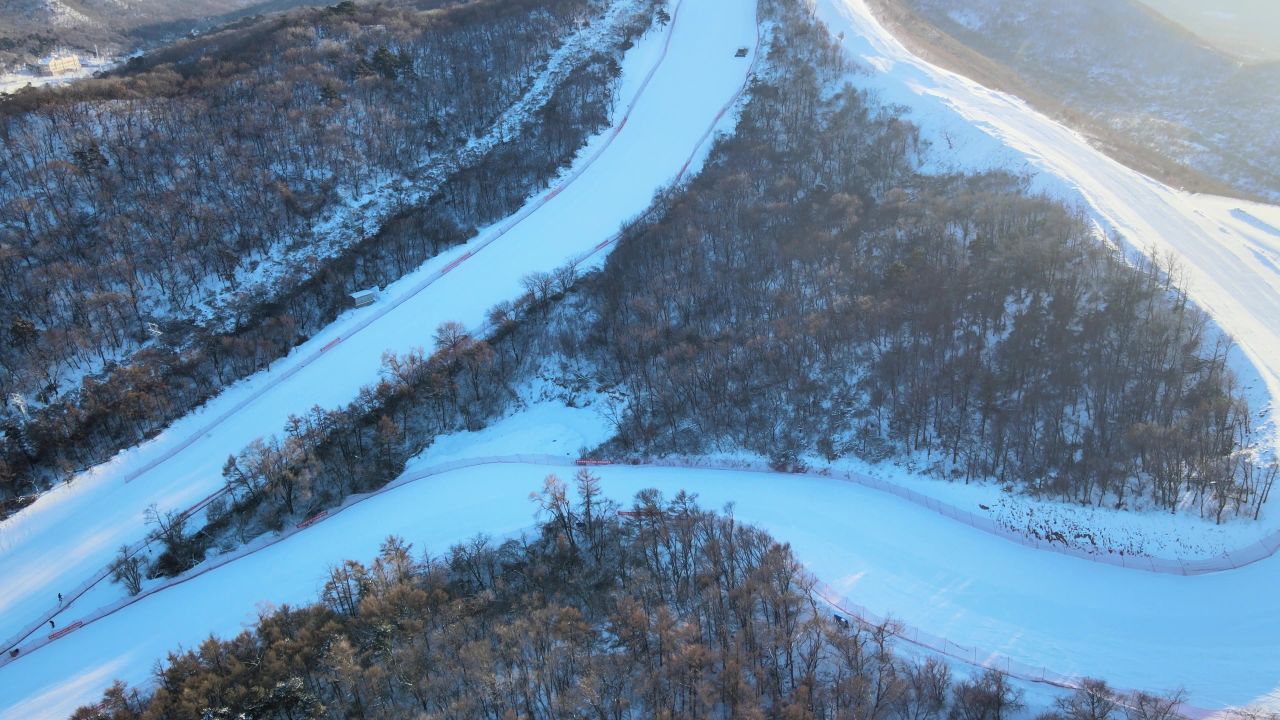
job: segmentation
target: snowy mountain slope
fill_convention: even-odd
[[[607,123],[620,44],[652,25],[652,3],[566,0],[550,8],[464,5],[437,12],[417,10],[411,1],[288,13],[233,24],[205,37],[177,42],[129,63],[117,78],[91,80],[66,94],[38,93],[5,101],[6,150],[0,162],[12,182],[0,183],[0,207],[7,244],[22,249],[26,283],[13,283],[0,312],[35,330],[0,346],[0,422],[24,427],[0,435],[0,482],[0,496],[34,492],[165,427],[222,386],[255,371],[334,319],[351,291],[396,279],[439,251],[518,208],[524,196],[544,187],[589,136]],[[54,170],[50,186],[22,182],[44,162],[35,148],[53,147],[64,153],[91,136],[104,195],[88,202],[78,175]],[[134,173],[128,156],[160,115],[159,106],[188,115],[165,141],[166,154],[148,156],[146,173]],[[130,413],[95,412],[95,397],[122,397],[141,375],[157,379],[145,394],[165,397],[165,404],[137,412],[139,436]],[[298,78],[329,89],[274,120],[250,121],[283,110],[265,86],[286,87]],[[52,247],[84,247],[83,265],[105,268],[72,290]],[[200,242],[175,242],[153,223],[174,217],[201,223]],[[273,338],[258,362],[221,361],[221,347],[244,348],[263,335]],[[128,87],[141,94],[135,104],[86,99]],[[11,211],[29,201],[47,209],[28,225],[15,220]],[[73,121],[50,122],[47,109],[86,105]],[[154,78],[173,78],[168,68],[181,68],[183,87],[158,91]],[[93,312],[74,314],[67,309],[101,294]],[[388,44],[397,47],[395,62],[367,55]],[[93,222],[62,223],[92,205]],[[406,256],[402,229],[419,226]],[[188,267],[179,281],[160,267]],[[183,194],[153,199],[170,187],[185,187]],[[306,195],[306,210],[282,201]],[[27,418],[8,400],[22,395]],[[67,416],[79,421],[43,431]],[[390,262],[384,251],[394,244],[400,248]],[[170,251],[143,251],[152,242]],[[74,446],[75,460],[59,463]],[[317,162],[293,165],[303,155]],[[65,343],[63,330],[80,339]],[[113,271],[129,265],[128,278]]]
[[[0,42],[0,67],[31,61],[55,48],[72,48],[86,52],[100,50],[106,54],[121,54],[165,36],[181,35],[196,28],[204,28],[248,14],[283,10],[297,5],[330,3],[311,3],[304,0],[185,0],[179,3],[168,0],[0,0]]]
[[[562,184],[533,199],[518,216],[485,230],[471,243],[436,259],[386,290],[379,304],[345,316],[271,369],[235,386],[152,441],[121,454],[0,525],[0,577],[22,579],[0,586],[0,637],[10,637],[52,608],[57,592],[69,591],[102,569],[121,544],[136,541],[145,534],[143,512],[153,502],[163,509],[187,507],[221,486],[221,463],[256,437],[279,432],[288,416],[316,405],[331,407],[350,401],[362,386],[376,379],[383,352],[429,345],[432,331],[449,319],[477,328],[493,303],[521,294],[520,278],[531,272],[545,272],[598,248],[614,234],[620,222],[644,210],[656,190],[689,166],[691,151],[705,146],[709,125],[719,121],[726,103],[741,90],[751,58],[734,58],[736,47],[754,45],[757,35],[749,2],[728,11],[707,0],[689,0],[672,11],[675,21],[662,32],[650,34],[627,55],[620,98],[636,98],[631,106],[620,106],[615,129],[592,140]]]
[[[1027,549],[949,522],[895,499],[832,480],[734,472],[612,468],[603,471],[610,492],[622,498],[641,486],[690,487],[711,508],[733,499],[738,517],[757,522],[794,546],[799,556],[827,583],[878,613],[892,614],[928,632],[1057,672],[1099,674],[1118,685],[1159,688],[1187,684],[1197,705],[1216,706],[1274,696],[1280,675],[1274,656],[1280,637],[1270,593],[1280,564],[1270,560],[1240,571],[1193,578],[1138,573]],[[553,464],[466,469],[394,490],[313,526],[266,550],[165,590],[0,668],[0,713],[20,717],[58,710],[90,698],[114,676],[143,679],[150,662],[178,642],[194,644],[209,631],[235,632],[260,603],[314,599],[327,565],[342,557],[368,557],[387,533],[398,532],[435,553],[479,530],[500,535],[529,525],[532,510],[525,498]],[[939,146],[959,148],[941,165],[1021,164],[1042,171],[1040,187],[1089,200],[1099,221],[1124,230],[1135,248],[1161,242],[1204,264],[1192,294],[1244,343],[1272,392],[1277,382],[1274,322],[1274,282],[1257,258],[1276,250],[1280,217],[1275,208],[1178,194],[1088,154],[1082,140],[1011,100],[939,72],[902,53],[859,7],[836,6],[832,0],[821,8],[867,63],[891,72],[873,78],[885,94],[912,104]],[[650,89],[667,88],[654,113],[672,117],[671,107],[689,108],[697,93],[730,88],[729,63],[718,64],[717,48],[705,48],[708,34],[728,48],[739,43],[720,8],[706,11],[686,47],[676,31],[672,48],[683,47],[682,64],[656,76]],[[136,532],[139,497],[100,491],[94,498],[76,501],[74,485],[58,505],[79,503],[85,518],[93,501]],[[633,116],[627,128],[645,127],[646,157],[673,138],[697,136],[692,119],[681,116],[670,125]],[[222,429],[206,440],[135,482],[226,456]],[[299,370],[309,383],[286,384],[304,405],[354,366],[334,362],[321,375]],[[122,474],[165,451],[162,445],[98,471],[115,491]],[[58,587],[56,580],[23,589],[17,601],[40,607]],[[466,285],[449,285],[451,301],[487,285],[485,265]],[[29,541],[51,542],[56,535],[48,517],[27,527]],[[599,178],[583,200],[602,202],[616,176]],[[725,77],[690,90],[706,63]],[[446,276],[452,278],[503,244],[494,245]],[[207,471],[190,478],[207,489],[214,480]],[[90,601],[59,620],[62,624],[96,605]],[[155,480],[148,496],[162,497],[168,486]],[[968,123],[977,122],[993,135],[978,137]],[[420,339],[430,332],[430,322],[416,321]],[[558,237],[569,233],[552,224],[542,231]],[[313,352],[335,336],[328,333],[307,350]],[[1236,282],[1262,288],[1257,298]],[[578,218],[571,212],[554,216],[560,223]],[[637,160],[612,171],[626,176]],[[510,452],[528,449],[511,440]]]
[[[1280,109],[1275,100],[1280,88],[1280,63],[1248,63],[1209,44],[1135,0],[1078,0],[1069,4],[1036,0],[875,0],[872,4],[895,32],[910,33],[908,45],[945,64],[985,83],[1018,93],[1037,107],[1082,129],[1110,153],[1147,172],[1158,172],[1171,185],[1187,184],[1276,201],[1280,181],[1268,159],[1280,152],[1280,136],[1275,132]],[[935,30],[941,34],[925,45]],[[985,71],[976,66],[992,62]],[[1174,164],[1197,171],[1187,173]]]
[[[1222,6],[1205,3],[1200,0],[1138,0],[1164,16],[1178,23],[1220,48],[1249,61],[1280,60],[1280,48],[1275,44],[1274,30],[1280,23],[1280,9],[1268,0],[1238,0]]]
[[[800,559],[837,595],[849,596],[876,615],[890,615],[921,631],[981,650],[978,660],[1000,668],[1012,663],[1053,674],[1102,676],[1116,686],[1151,689],[1187,686],[1192,706],[1213,708],[1265,699],[1277,685],[1272,649],[1280,642],[1280,623],[1264,590],[1280,580],[1280,562],[1263,563],[1236,572],[1189,578],[1140,573],[1032,550],[943,520],[918,506],[841,480],[745,471],[612,466],[597,468],[608,495],[625,503],[639,488],[656,487],[670,495],[683,488],[698,493],[701,504],[714,509],[731,502],[738,519],[758,524],[791,544]],[[442,459],[459,460],[489,453],[539,451],[552,439],[561,447],[592,443],[604,436],[603,424],[594,411],[541,406],[477,433],[449,437],[406,470],[403,478],[424,477],[393,487],[254,553],[155,593],[0,668],[0,713],[21,717],[57,697],[62,704],[91,699],[109,675],[145,683],[150,661],[180,643],[190,648],[211,631],[229,635],[252,620],[261,603],[300,603],[315,599],[329,566],[346,557],[369,558],[389,532],[414,541],[416,551],[437,554],[479,532],[502,538],[531,525],[534,514],[528,496],[550,472],[567,478],[575,470],[567,460],[482,464],[431,474]]]
[[[331,257],[361,240],[367,229],[380,227],[401,208],[424,204],[439,193],[450,177],[480,164],[499,145],[527,130],[537,112],[546,106],[555,90],[593,53],[604,53],[625,34],[622,26],[636,16],[645,17],[644,7],[636,2],[615,2],[591,23],[568,35],[518,99],[502,112],[484,132],[445,152],[427,152],[422,165],[406,176],[390,176],[373,181],[372,187],[351,194],[327,209],[313,227],[314,236],[305,244],[307,256]],[[234,277],[204,300],[196,303],[196,315],[221,332],[232,332],[237,316],[232,289],[266,298],[280,298],[290,286],[308,277],[305,258],[300,258],[297,247],[277,246],[271,254],[256,261],[251,268],[242,263],[235,268]]]
[[[1280,237],[1268,231],[1280,222],[1280,207],[1176,191],[1124,166],[1091,147],[1081,135],[1035,111],[1018,99],[989,89],[915,57],[876,20],[863,0],[822,0],[819,13],[835,32],[843,32],[847,54],[876,70],[867,81],[887,99],[911,107],[911,116],[933,141],[933,163],[940,169],[1004,168],[1033,175],[1038,188],[1084,206],[1106,231],[1120,234],[1126,248],[1176,260],[1188,293],[1243,350],[1235,365],[1254,408],[1263,416],[1263,441],[1271,449],[1278,440],[1269,409],[1280,386],[1280,275],[1273,259],[1280,250]],[[1241,219],[1247,216],[1261,221],[1254,224]]]

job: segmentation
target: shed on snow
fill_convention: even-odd
[[[748,52],[748,47],[739,47],[735,53],[735,57],[741,58],[747,56]]]
[[[376,286],[375,287],[358,291],[350,294],[350,296],[356,308],[364,307],[372,304],[377,298],[380,288]]]

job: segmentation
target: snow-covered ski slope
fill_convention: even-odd
[[[1280,207],[1184,192],[1163,185],[1126,167],[1093,148],[1081,135],[1041,114],[1016,97],[991,90],[913,55],[876,19],[863,0],[819,0],[819,16],[836,32],[843,32],[847,54],[876,71],[869,81],[889,100],[912,107],[912,116],[934,142],[935,163],[944,169],[1001,167],[1039,173],[1037,186],[1069,199],[1081,199],[1104,229],[1121,235],[1129,248],[1175,260],[1189,295],[1237,342],[1246,360],[1232,363],[1246,383],[1256,383],[1246,391],[1255,410],[1269,410],[1280,390],[1280,229]],[[1268,414],[1261,440],[1268,450],[1276,449],[1280,431]]]
[[[475,240],[440,257],[388,288],[377,305],[349,313],[266,371],[240,382],[151,441],[83,474],[0,525],[0,640],[19,635],[57,606],[57,592],[68,594],[104,567],[121,545],[139,540],[145,534],[144,511],[153,503],[161,509],[186,508],[220,487],[222,462],[255,438],[280,432],[288,416],[316,405],[330,409],[352,400],[360,387],[376,380],[382,353],[430,345],[433,330],[450,319],[477,328],[495,303],[521,294],[521,278],[532,272],[545,272],[598,249],[615,235],[621,223],[645,210],[656,191],[705,154],[708,127],[724,120],[724,107],[740,93],[754,57],[734,58],[736,48],[758,43],[753,1],[684,0],[671,6],[672,22],[647,34],[626,55],[614,128],[594,138],[562,181],[532,200],[517,215],[480,232]],[[120,594],[119,588],[103,583],[54,616],[59,628]]]
[[[818,15],[840,39],[847,55],[871,72],[857,82],[875,91],[882,100],[904,106],[932,145],[926,164],[937,171],[1007,170],[1032,176],[1032,188],[1084,207],[1101,231],[1120,237],[1124,250],[1174,262],[1176,279],[1189,295],[1237,345],[1227,358],[1254,413],[1254,440],[1264,463],[1280,456],[1280,428],[1273,410],[1280,392],[1280,206],[1186,192],[1169,187],[1128,168],[1091,146],[1084,136],[1038,112],[1014,96],[992,90],[912,54],[875,17],[864,0],[817,0]],[[1274,533],[1280,529],[1280,505],[1271,502],[1258,523],[1236,520],[1229,532],[1240,541],[1234,548],[1274,543]]]
[[[1039,175],[1035,186],[1070,200],[1081,200],[1104,229],[1120,234],[1129,249],[1174,259],[1189,294],[1238,344],[1248,361],[1234,363],[1243,381],[1257,384],[1247,393],[1256,411],[1269,410],[1280,387],[1280,207],[1179,191],[1133,171],[1090,146],[1083,136],[1039,113],[1018,98],[993,90],[916,57],[877,21],[864,0],[818,0],[819,15],[834,33],[842,33],[846,54],[875,72],[866,80],[887,100],[911,107],[911,116],[933,142],[931,163],[942,169],[1004,168],[1017,172],[1028,170]],[[1268,417],[1264,443],[1274,450],[1278,430]]]
[[[1158,689],[1186,686],[1192,706],[1209,709],[1266,699],[1280,681],[1275,653],[1280,644],[1280,622],[1271,591],[1280,585],[1280,563],[1266,562],[1239,571],[1188,578],[1137,572],[1031,549],[949,521],[900,498],[837,479],[730,470],[607,466],[595,468],[609,496],[626,503],[639,488],[656,487],[669,496],[682,488],[698,493],[702,506],[716,509],[732,501],[737,518],[760,525],[792,546],[798,556],[834,593],[927,633],[980,650],[977,660],[998,667],[1044,668],[1046,674],[1101,676],[1119,687]],[[534,509],[527,497],[550,472],[569,480],[575,469],[566,458],[481,464],[442,471],[441,462],[590,445],[608,435],[605,422],[592,410],[541,406],[475,433],[446,438],[406,470],[405,481],[255,552],[150,595],[0,668],[0,716],[26,717],[56,701],[60,709],[91,694],[112,675],[145,682],[150,662],[178,644],[191,648],[211,631],[225,636],[252,622],[261,603],[309,603],[317,597],[328,567],[345,558],[371,558],[386,535],[394,532],[435,555],[480,532],[500,538],[532,525]]]
[[[609,493],[622,500],[640,487],[689,488],[710,508],[733,500],[739,518],[758,523],[786,542],[825,583],[876,613],[892,615],[926,632],[1000,656],[1051,672],[1102,676],[1117,686],[1159,689],[1185,685],[1193,704],[1211,708],[1262,700],[1280,706],[1280,614],[1273,595],[1280,584],[1280,561],[1274,558],[1237,571],[1194,577],[1142,573],[1027,548],[945,520],[905,501],[842,481],[733,471],[601,468]],[[46,609],[64,583],[75,583],[102,565],[119,543],[139,537],[142,507],[153,500],[163,507],[187,505],[217,486],[220,462],[254,436],[279,430],[287,412],[342,402],[374,374],[381,348],[424,345],[437,322],[453,318],[475,326],[489,303],[516,293],[520,274],[553,266],[607,237],[619,218],[610,217],[588,238],[588,219],[639,212],[655,186],[676,172],[699,136],[742,79],[743,61],[729,62],[732,48],[754,40],[749,1],[684,0],[668,56],[615,142],[589,170],[525,222],[360,333],[332,349],[238,414],[233,429],[222,426],[126,485],[123,480],[279,375],[269,372],[229,391],[209,410],[49,497],[0,529],[0,635]],[[94,697],[114,677],[145,682],[151,663],[179,643],[191,647],[209,633],[231,634],[252,621],[259,604],[314,601],[329,565],[343,558],[369,558],[386,534],[397,533],[436,553],[480,531],[501,537],[533,523],[528,496],[547,472],[572,473],[554,464],[476,466],[424,478],[357,504],[271,546],[151,595],[0,667],[0,717],[55,717]],[[1280,271],[1280,214],[1276,208],[1174,192],[1101,157],[1079,137],[1010,99],[924,64],[901,48],[856,0],[822,0],[821,12],[856,56],[884,72],[872,79],[890,100],[908,103],[940,149],[942,133],[955,142],[958,165],[1032,162],[1054,191],[1079,192],[1103,223],[1122,231],[1135,246],[1175,250],[1182,259],[1193,296],[1240,342],[1272,392],[1277,388],[1276,276]],[[547,451],[546,432],[527,444],[500,428],[447,445],[484,447],[486,453]],[[660,52],[661,37],[649,36],[626,58],[627,98]],[[366,315],[352,314],[278,366],[284,371],[346,333]],[[120,596],[110,587],[85,598],[58,620],[59,628]],[[388,290],[393,299],[469,251],[462,248]],[[637,129],[632,156],[599,170]],[[525,230],[541,213],[550,213],[535,232]],[[632,196],[633,204],[612,204],[617,194]],[[589,444],[569,437],[559,447]]]

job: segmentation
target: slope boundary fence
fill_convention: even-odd
[[[1209,574],[1237,569],[1273,557],[1280,549],[1280,530],[1271,533],[1255,542],[1213,557],[1196,559],[1168,558],[1110,553],[1092,553],[1078,548],[1045,541],[1020,531],[1003,526],[989,517],[972,512],[892,482],[858,473],[827,469],[803,471],[778,471],[759,461],[720,462],[690,458],[646,458],[638,460],[616,460],[617,464],[732,470],[829,478],[850,482],[881,492],[888,493],[973,528],[1025,546],[1131,570],[1186,576]]]
[[[883,617],[852,601],[826,583],[817,582],[811,590],[812,596],[867,628],[885,628],[892,637],[930,653],[946,657],[976,668],[993,670],[1021,681],[1048,685],[1066,690],[1078,689],[1085,678],[1056,672],[1043,666],[1037,666],[1015,660],[1007,656],[956,643],[944,638],[901,623],[889,617]],[[1214,715],[1215,711],[1183,703],[1178,706],[1179,716],[1193,720],[1200,720]],[[1115,695],[1132,695],[1133,689],[1111,687]]]

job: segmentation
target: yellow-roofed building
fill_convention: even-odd
[[[52,56],[46,60],[42,61],[39,65],[40,74],[44,75],[53,76],[76,72],[81,69],[81,65],[78,56],[70,54]]]

